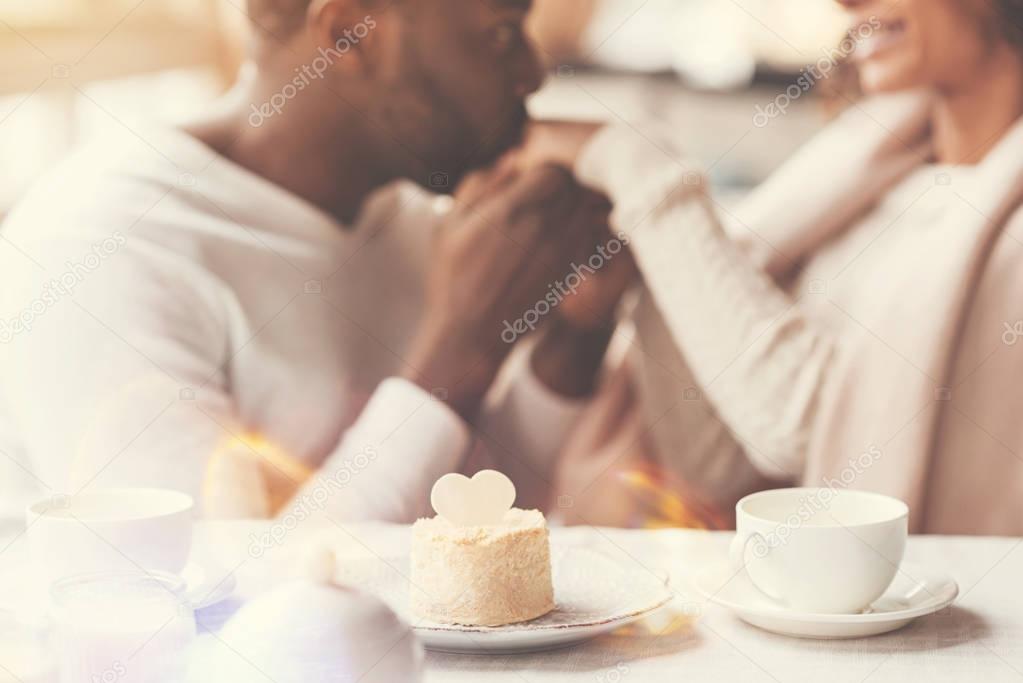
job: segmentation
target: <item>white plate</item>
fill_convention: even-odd
[[[744,621],[767,631],[795,637],[822,639],[856,638],[881,634],[903,627],[916,618],[939,611],[951,605],[958,594],[958,584],[947,574],[906,563],[902,566],[888,590],[864,612],[856,614],[816,614],[787,610],[760,593],[751,583],[745,571],[736,571],[728,563],[722,562],[705,569],[693,577],[693,587],[708,599],[731,610]]]
[[[564,647],[587,640],[643,618],[667,603],[672,597],[666,577],[658,577],[638,568],[625,567],[603,554],[587,548],[572,547],[552,552],[552,568],[556,607],[553,611],[532,621],[499,627],[475,627],[443,624],[421,620],[409,611],[408,558],[346,562],[339,572],[339,579],[378,595],[410,623],[426,649],[443,652],[480,654],[543,651]]]

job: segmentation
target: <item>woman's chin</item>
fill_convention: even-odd
[[[912,89],[922,85],[918,79],[901,70],[896,71],[885,67],[875,67],[869,64],[864,64],[859,66],[859,80],[862,91],[867,94],[880,94]]]

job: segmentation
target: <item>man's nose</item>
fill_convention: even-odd
[[[530,45],[521,67],[521,72],[517,75],[516,84],[516,95],[523,98],[535,92],[541,88],[546,79],[546,73],[537,50]]]

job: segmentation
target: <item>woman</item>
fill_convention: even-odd
[[[662,135],[650,127],[564,128],[534,144],[573,164],[581,181],[608,194],[616,204],[612,228],[627,233],[647,288],[634,313],[638,341],[576,438],[575,451],[598,463],[590,472],[612,471],[643,442],[658,471],[695,483],[722,507],[752,488],[789,483],[871,489],[907,500],[914,532],[1023,535],[1023,388],[1023,344],[1016,344],[1016,321],[1023,320],[1023,49],[1023,0],[840,0],[852,16],[856,49],[852,59],[867,97],[850,105],[843,115],[731,213],[715,203],[685,155],[685,135]]]

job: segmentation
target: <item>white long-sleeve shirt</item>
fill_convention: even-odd
[[[0,448],[30,473],[40,496],[105,485],[166,486],[199,495],[216,454],[241,447],[284,476],[304,467],[318,472],[301,495],[335,517],[407,521],[424,512],[430,487],[438,477],[460,467],[474,439],[473,430],[430,393],[397,377],[405,367],[404,355],[423,310],[423,286],[437,213],[431,196],[406,183],[373,196],[354,225],[347,229],[304,200],[228,161],[181,131],[148,129],[117,142],[103,141],[79,152],[40,182],[3,224],[0,243],[0,370],[9,441]],[[490,396],[478,428],[501,443],[497,457],[522,459],[539,482],[582,406],[549,393],[521,359],[512,364],[504,388]]]
[[[752,260],[727,234],[706,194],[699,167],[689,163],[676,138],[649,125],[641,132],[627,125],[615,125],[599,133],[580,157],[575,171],[582,181],[608,194],[614,202],[613,228],[628,234],[648,290],[701,395],[705,395],[736,441],[721,439],[719,422],[703,419],[690,426],[686,438],[691,448],[708,450],[674,455],[707,463],[729,462],[737,444],[763,476],[788,481],[800,476],[822,382],[832,357],[833,336]],[[715,478],[722,480],[737,476],[724,470]],[[656,348],[653,339],[644,339],[645,347]]]
[[[673,448],[662,457],[683,462],[682,475],[704,489],[722,491],[756,483],[735,462],[738,448],[762,476],[777,481],[799,481],[803,474],[823,388],[848,336],[863,332],[876,301],[888,296],[892,275],[907,268],[906,254],[916,254],[921,236],[962,200],[949,187],[970,182],[970,168],[924,164],[898,180],[867,214],[818,249],[781,284],[764,270],[773,246],[758,238],[749,249],[739,245],[736,234],[756,235],[757,225],[739,225],[737,217],[715,205],[707,192],[699,167],[689,161],[679,138],[653,124],[611,126],[597,135],[578,160],[576,172],[582,181],[607,193],[615,201],[612,229],[627,233],[647,286],[636,320],[643,347],[641,390],[647,410],[652,412],[661,447]],[[712,412],[681,396],[689,387],[708,399]]]

